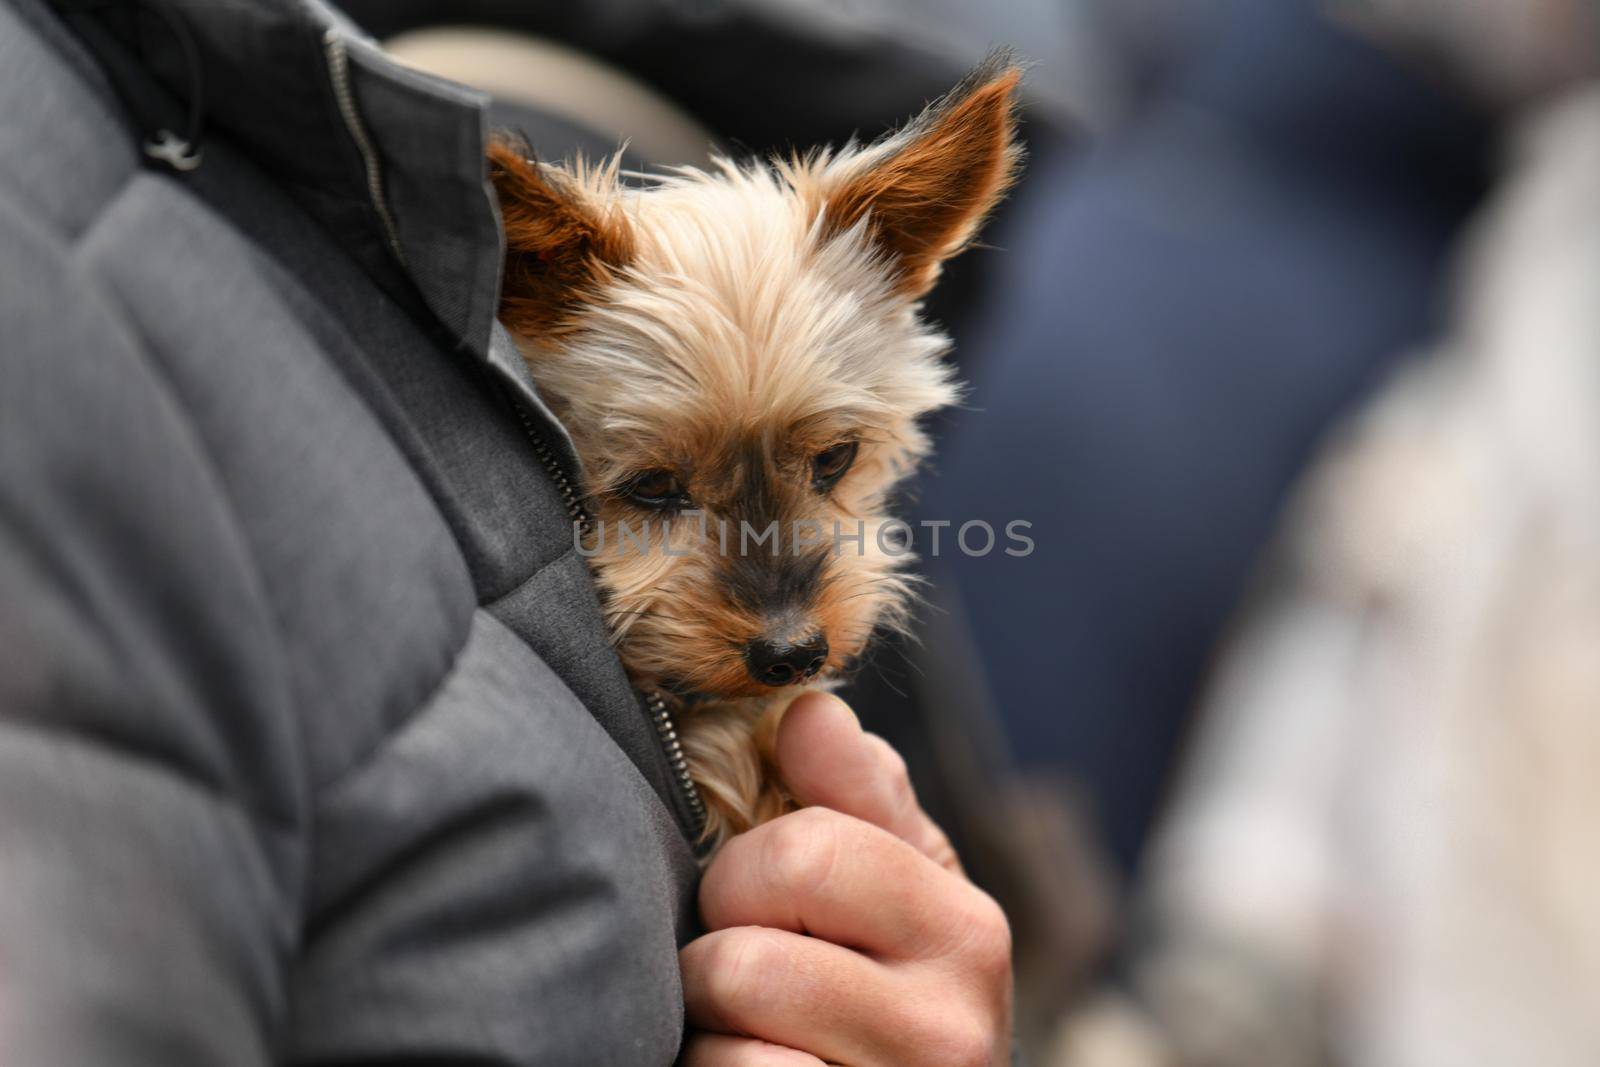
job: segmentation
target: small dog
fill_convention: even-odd
[[[620,184],[616,165],[559,167],[535,162],[513,140],[496,139],[489,156],[508,243],[501,312],[546,398],[571,434],[582,468],[580,492],[589,512],[584,542],[620,656],[634,683],[675,714],[685,762],[705,809],[703,839],[708,847],[794,807],[772,766],[771,750],[781,710],[805,687],[827,686],[860,657],[875,629],[905,626],[911,584],[899,570],[908,557],[884,513],[889,494],[930,448],[918,420],[958,396],[944,357],[949,341],[918,314],[946,259],[965,248],[1017,175],[1016,94],[1021,71],[998,53],[906,127],[874,144],[745,166],[719,159],[710,173],[682,168],[632,191]]]

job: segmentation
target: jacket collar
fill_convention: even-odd
[[[504,242],[485,164],[488,100],[483,94],[398,65],[342,15],[320,0],[160,0],[172,16],[182,20],[193,39],[203,86],[203,122],[207,130],[222,130],[274,176],[390,291],[419,299],[459,345],[487,359],[495,320]],[[152,20],[121,20],[121,32],[139,35],[126,43],[167,89],[181,99],[195,84],[183,49]]]

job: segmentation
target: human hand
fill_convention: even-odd
[[[688,1067],[783,1067],[837,1063],[858,1067],[964,1067],[1006,1063],[1010,1038],[1012,989],[1010,931],[999,905],[966,879],[947,838],[919,807],[900,756],[882,739],[864,732],[843,701],[816,692],[798,698],[781,723],[776,746],[780,774],[803,808],[728,841],[705,872],[698,898],[707,933],[684,947],[680,955],[690,1033],[682,1062]]]

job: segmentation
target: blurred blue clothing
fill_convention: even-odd
[[[985,673],[1017,758],[1026,767],[1068,772],[1086,786],[1095,817],[1121,867],[1131,870],[1169,777],[1203,669],[1294,480],[1321,434],[1431,329],[1447,245],[1484,185],[1485,134],[1477,117],[1434,92],[1377,49],[1324,23],[1300,2],[1240,2],[1135,121],[1082,158],[1042,158],[992,242],[1008,252],[986,258],[998,280],[961,353],[975,392],[942,446],[942,475],[926,481],[922,514],[934,518],[1032,521],[1033,556],[968,558],[947,550],[929,568],[964,600]]]

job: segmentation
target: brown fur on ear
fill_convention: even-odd
[[[584,185],[582,177],[532,161],[527,147],[503,135],[495,135],[488,148],[489,173],[498,195],[506,245],[499,317],[512,333],[533,337],[558,332],[570,325],[570,311],[589,293],[632,259],[633,239],[625,219]]]
[[[935,103],[904,129],[855,156],[836,161],[844,168],[838,184],[824,190],[828,232],[842,232],[866,217],[874,239],[897,263],[903,292],[914,298],[925,294],[937,279],[942,262],[965,248],[1014,181],[1025,153],[1017,140],[1016,92],[1023,71],[1005,50],[992,53],[961,85]]]

